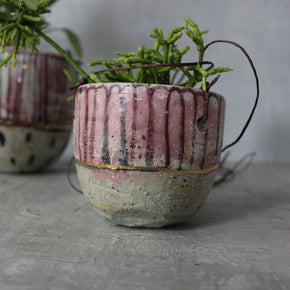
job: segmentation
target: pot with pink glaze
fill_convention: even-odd
[[[33,53],[29,51],[22,51],[17,57],[17,64],[14,69],[9,61],[8,67],[0,67],[0,172],[31,172],[40,170],[45,168],[54,162],[60,156],[67,144],[71,134],[72,120],[72,106],[66,101],[70,93],[68,89],[70,85],[67,78],[63,72],[64,69],[69,69],[69,65],[63,57],[55,54]],[[12,47],[4,52],[3,57],[13,48]]]
[[[159,227],[184,221],[194,215],[206,199],[213,185],[220,159],[223,135],[225,104],[223,97],[215,93],[210,92],[206,94],[200,89],[177,87],[166,85],[119,83],[107,83],[103,84],[87,84],[79,87],[75,97],[74,116],[74,153],[79,181],[86,199],[97,208],[100,213],[115,223],[133,227]]]

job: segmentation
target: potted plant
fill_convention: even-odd
[[[87,200],[91,203],[104,215],[115,223],[128,226],[157,227],[181,222],[192,216],[203,204],[214,183],[222,151],[237,143],[246,129],[254,112],[258,99],[259,91],[253,110],[242,132],[234,142],[222,149],[223,130],[225,109],[225,99],[220,95],[209,90],[218,79],[218,74],[209,84],[206,80],[209,76],[232,70],[224,67],[215,68],[212,63],[203,61],[204,51],[211,45],[217,42],[230,43],[240,48],[246,55],[257,77],[256,72],[251,60],[244,49],[238,44],[228,41],[215,41],[204,46],[202,35],[208,31],[200,31],[198,26],[187,17],[183,26],[172,29],[166,38],[160,29],[155,28],[151,37],[155,39],[154,47],[150,49],[140,46],[137,51],[126,53],[116,52],[118,59],[90,61],[91,65],[105,65],[107,69],[98,71],[89,76],[95,83],[82,84],[76,91],[74,102],[74,153],[80,185]],[[187,35],[196,46],[199,55],[197,63],[182,63],[182,57],[189,49],[188,45],[179,51],[176,43],[183,35]],[[202,88],[192,88],[200,82]],[[181,79],[177,79],[178,73],[182,73]]]
[[[35,1],[11,1],[0,1],[0,30],[2,51],[0,55],[1,60],[0,77],[1,88],[0,93],[0,172],[31,172],[46,168],[58,158],[68,143],[71,134],[72,122],[72,109],[67,100],[69,92],[68,87],[72,85],[65,75],[64,70],[71,71],[71,66],[63,56],[59,54],[38,52],[37,47],[39,39],[33,31],[38,29],[47,31],[47,24],[40,14],[49,12],[48,6],[56,1],[37,1],[39,6],[33,7]],[[80,55],[80,47],[74,33],[67,29],[60,29],[68,35],[76,52]]]
[[[208,31],[200,31],[199,27],[186,17],[184,25],[173,29],[166,38],[160,29],[154,29],[152,36],[155,40],[154,48],[149,49],[142,46],[136,51],[125,53],[115,53],[119,57],[113,61],[107,60],[90,61],[91,65],[105,65],[106,69],[87,74],[83,71],[70,59],[64,55],[82,77],[74,92],[74,156],[81,188],[87,200],[91,203],[104,215],[117,224],[133,226],[159,227],[180,222],[192,216],[202,205],[212,187],[219,164],[221,152],[239,141],[246,129],[254,113],[259,95],[259,87],[257,75],[251,59],[241,45],[228,41],[214,41],[204,46],[202,35]],[[242,50],[248,59],[253,69],[257,86],[257,97],[250,116],[238,138],[222,150],[222,144],[225,104],[224,97],[209,90],[219,77],[218,74],[210,83],[206,80],[212,75],[232,70],[228,68],[215,68],[212,62],[203,61],[204,51],[215,42],[224,42],[233,44]],[[182,63],[182,58],[189,49],[188,45],[180,50],[177,46],[177,41],[186,34],[196,46],[199,56],[197,62],[189,63]],[[35,30],[38,35],[48,41],[62,54],[62,49],[39,31]],[[192,88],[200,82],[202,88]]]

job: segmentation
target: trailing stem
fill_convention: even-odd
[[[79,75],[86,79],[87,81],[92,83],[94,82],[87,74],[73,59],[65,50],[56,43],[49,37],[41,31],[37,29],[35,29],[35,32],[49,44],[53,47],[66,59]]]

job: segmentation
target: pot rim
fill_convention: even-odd
[[[148,83],[122,82],[104,82],[100,83],[89,83],[83,84],[78,87],[78,91],[80,88],[87,87],[92,87],[96,86],[96,87],[108,85],[114,85],[119,84],[123,86],[136,86],[141,85],[139,86],[155,87],[157,88],[161,86],[164,87],[173,87],[178,88],[182,90],[187,90],[185,89],[193,90],[199,93],[203,94],[205,93],[201,88],[187,87],[173,85],[163,84]],[[213,91],[208,91],[209,94],[214,94],[218,95],[222,98],[224,99],[224,97],[220,94]]]
[[[44,56],[48,56],[65,60],[65,59],[61,54],[54,52],[37,51],[33,51],[29,48],[25,48],[27,49],[23,49],[19,50],[19,54],[25,53],[28,54]],[[14,48],[14,46],[7,46],[4,51],[12,51]]]

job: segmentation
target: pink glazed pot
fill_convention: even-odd
[[[75,97],[74,118],[74,153],[79,181],[86,199],[96,207],[101,214],[118,224],[129,226],[159,227],[184,221],[194,215],[204,202],[208,195],[214,182],[220,158],[222,146],[225,106],[225,102],[222,96],[211,92],[206,95],[202,90],[189,88],[159,85],[122,83],[90,84],[80,86]]]
[[[60,155],[65,148],[71,134],[72,120],[72,106],[67,101],[70,92],[67,88],[71,85],[62,70],[69,69],[69,65],[63,57],[55,54],[33,53],[28,51],[22,51],[17,58],[17,64],[14,69],[10,61],[7,67],[0,67],[0,172],[31,172],[40,170],[45,168],[57,160]],[[5,50],[4,57],[12,48]]]

